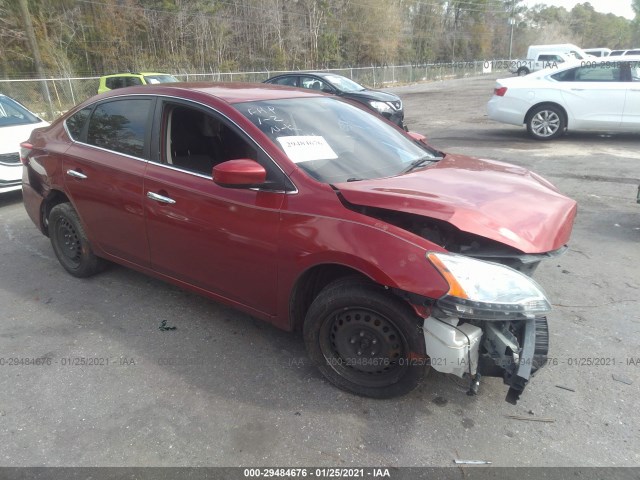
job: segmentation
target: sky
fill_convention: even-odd
[[[568,10],[571,10],[577,3],[590,3],[596,11],[603,13],[612,13],[629,19],[633,19],[635,15],[631,7],[631,0],[525,0],[525,4],[528,6],[532,6],[539,3],[551,6],[560,6],[564,7]]]

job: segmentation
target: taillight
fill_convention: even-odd
[[[495,88],[494,91],[494,95],[499,96],[501,97],[505,95],[507,91],[507,87],[506,87],[502,86],[504,87]]]
[[[29,155],[33,149],[33,145],[28,142],[22,142],[20,145],[20,159],[23,165],[28,165],[28,159]]]

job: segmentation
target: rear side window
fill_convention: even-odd
[[[139,157],[144,157],[145,138],[149,127],[149,114],[152,103],[152,99],[138,99],[132,100],[128,99],[102,103],[96,107],[89,122],[87,138],[87,143],[113,151]]]
[[[105,79],[105,84],[107,88],[112,89],[122,88],[125,86],[123,77],[110,77]]]
[[[595,64],[582,67],[578,67],[571,69],[552,75],[555,80],[563,82],[618,82],[623,81],[621,69],[622,65],[620,62],[611,62],[611,64],[607,63],[601,64]]]
[[[86,107],[77,112],[66,120],[65,124],[72,139],[76,141],[82,141],[83,139],[84,127],[86,122],[93,107],[94,106],[89,106],[91,107]]]
[[[622,81],[621,76],[621,68],[618,66],[606,68],[601,66],[595,68],[591,67],[579,67],[575,74],[575,81],[586,82],[618,82]]]

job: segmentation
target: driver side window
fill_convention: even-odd
[[[164,142],[163,157],[163,163],[182,169],[210,176],[214,166],[230,159],[247,158],[257,160],[257,149],[242,138],[220,118],[201,109],[175,104],[166,104],[163,113],[163,130],[166,134]]]
[[[211,177],[213,167],[226,161],[240,159],[251,159],[261,164],[267,172],[267,184],[264,189],[286,190],[290,187],[283,173],[263,151],[234,125],[212,111],[177,103],[165,103],[162,114],[162,130],[163,134],[161,162],[175,168]]]
[[[304,76],[300,78],[300,87],[320,91],[328,91],[329,87],[325,82],[319,79],[312,77],[304,77]]]

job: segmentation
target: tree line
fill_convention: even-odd
[[[529,44],[552,43],[574,43],[582,47],[632,48],[640,46],[640,0],[634,0],[635,20],[598,12],[588,3],[579,4],[569,11],[564,8],[539,5],[527,9],[520,0],[24,0],[28,9],[21,9],[17,0],[0,0],[0,78],[28,78],[36,76],[35,54],[28,38],[24,10],[28,10],[44,74],[51,77],[93,76],[124,71],[159,71],[171,73],[191,73],[332,68],[507,58],[510,50],[514,58],[523,56]]]

